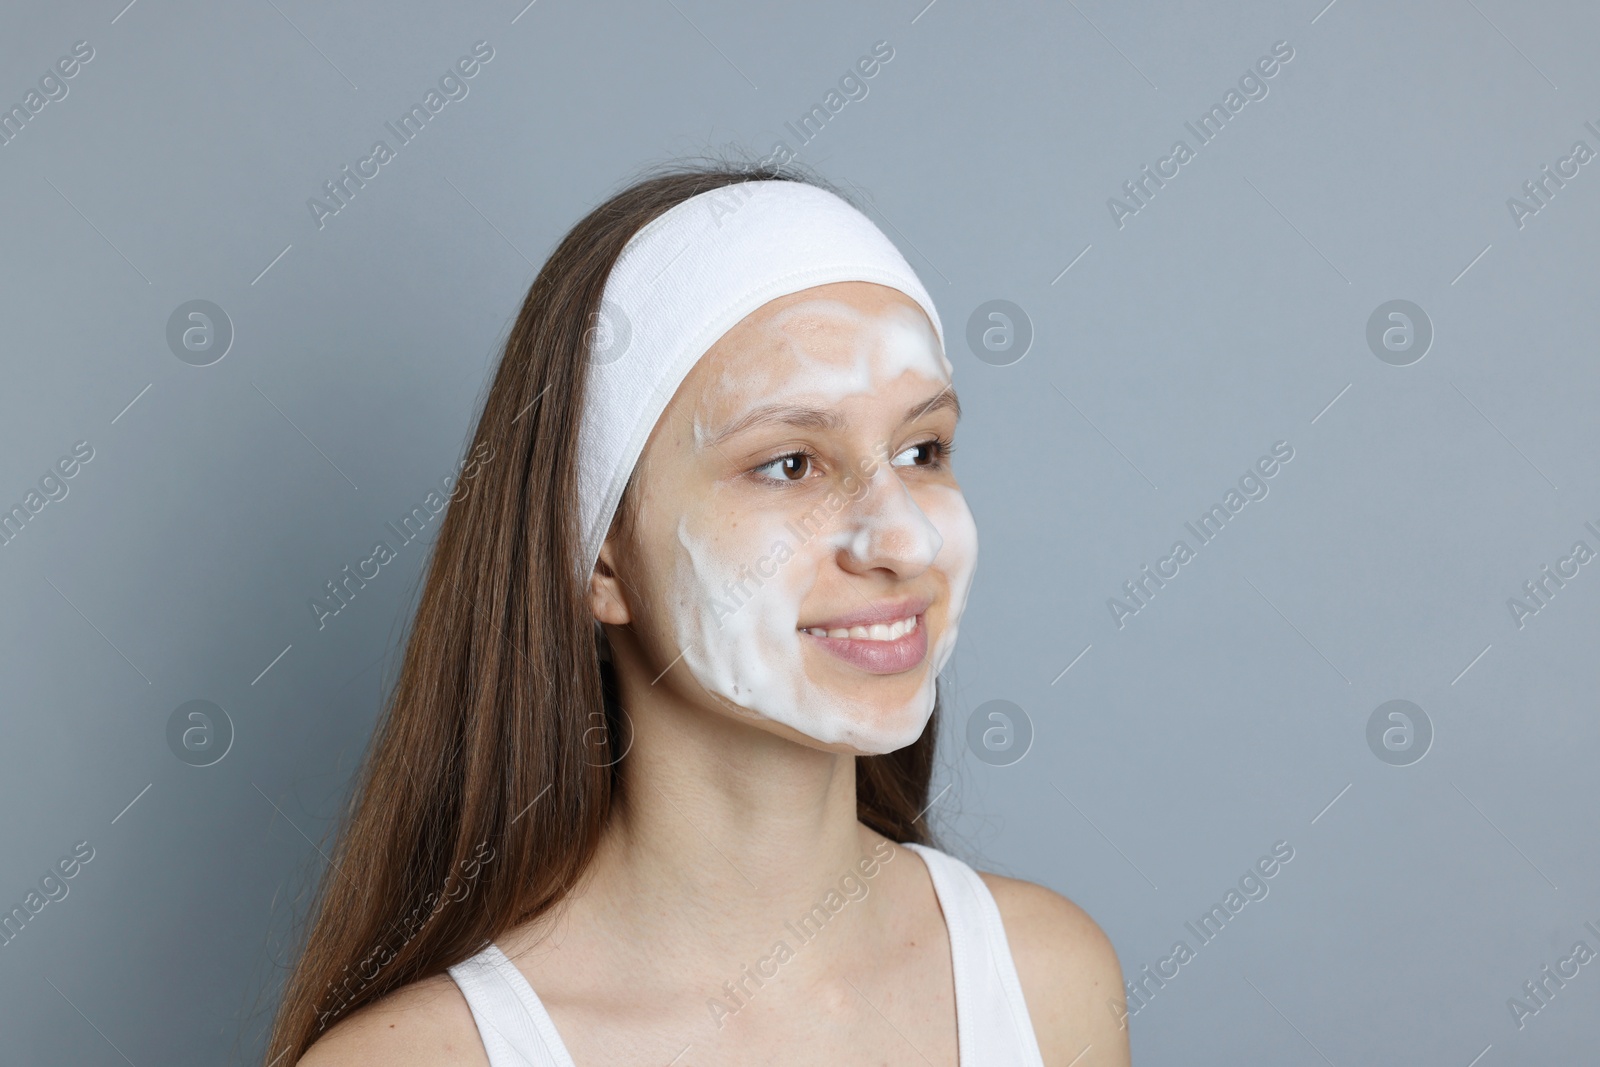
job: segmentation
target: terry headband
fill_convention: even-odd
[[[943,348],[942,326],[933,301],[902,254],[871,220],[836,194],[800,181],[760,180],[712,189],[679,203],[645,225],[627,243],[605,282],[599,327],[590,331],[587,393],[580,428],[579,511],[583,541],[582,578],[591,573],[625,487],[653,428],[690,369],[721,337],[747,315],[773,299],[824,284],[859,280],[888,286],[914,299],[925,311]]]

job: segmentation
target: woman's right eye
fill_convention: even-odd
[[[763,475],[773,480],[786,481],[801,481],[811,469],[811,457],[803,452],[795,452],[777,458],[755,469],[755,473]]]

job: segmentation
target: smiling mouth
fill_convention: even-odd
[[[917,669],[926,661],[929,646],[925,616],[920,612],[882,622],[862,623],[844,627],[800,627],[797,632],[807,637],[807,643],[864,672],[880,675],[900,674]]]
[[[912,615],[907,617],[884,624],[860,625],[830,629],[818,627],[808,628],[801,628],[801,632],[816,637],[881,642],[893,642],[918,629],[918,615]]]

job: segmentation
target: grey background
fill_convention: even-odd
[[[945,687],[944,761],[931,818],[957,855],[1064,891],[1105,927],[1131,979],[1158,959],[1277,840],[1296,856],[1131,1022],[1137,1063],[1549,1065],[1593,1056],[1600,963],[1591,963],[1519,1031],[1506,1001],[1600,922],[1594,563],[1518,630],[1505,603],[1600,520],[1594,263],[1600,162],[1590,163],[1519,231],[1505,203],[1600,121],[1593,7],[1498,0],[1003,4],[486,3],[98,2],[8,7],[0,31],[0,103],[11,106],[79,39],[96,55],[0,154],[1,505],[13,504],[79,439],[96,455],[0,555],[0,903],[11,905],[80,839],[96,856],[0,955],[0,1061],[33,1064],[212,1064],[259,1057],[297,901],[373,721],[426,551],[413,544],[319,633],[306,602],[456,466],[498,344],[542,259],[570,224],[643,164],[735,146],[763,156],[779,138],[824,175],[849,184],[918,268],[942,310],[965,415],[957,464],[983,538],[979,575]],[[1229,526],[1119,631],[1106,604],[1279,439],[1296,455]],[[305,204],[480,39],[495,58],[320,231]],[[1281,39],[1296,57],[1120,230],[1105,203]],[[980,362],[963,342],[968,315],[992,298],[1022,306],[1036,335],[1026,358],[1003,368]],[[197,769],[168,750],[167,717],[194,698],[223,706],[237,733],[225,759]],[[1367,316],[1392,298],[1417,302],[1436,330],[1424,360],[1394,368],[1366,347]],[[217,302],[236,330],[226,358],[197,369],[167,348],[167,316],[192,298]],[[1436,731],[1426,759],[1397,768],[1368,749],[1367,718],[1389,699],[1415,701]],[[1020,762],[993,767],[968,750],[968,716],[996,698],[1024,708],[1035,736]],[[879,39],[894,58],[804,148],[783,123],[796,121]]]

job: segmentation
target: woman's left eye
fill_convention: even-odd
[[[936,438],[910,446],[897,455],[891,462],[892,466],[904,467],[909,466],[937,467],[950,450],[948,445]]]

